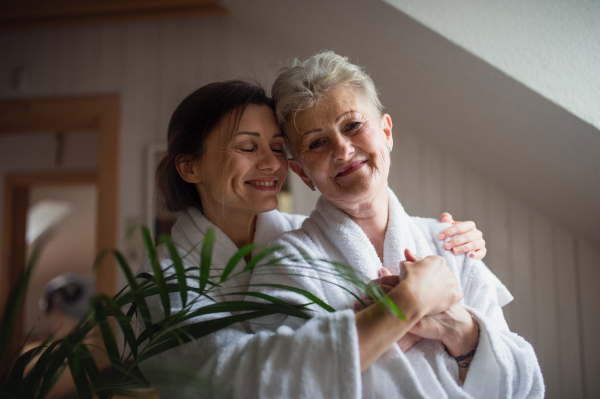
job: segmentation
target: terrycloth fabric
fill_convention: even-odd
[[[460,303],[473,314],[481,329],[480,341],[463,387],[458,380],[458,367],[454,359],[449,356],[440,341],[422,340],[404,354],[396,344],[362,375],[362,398],[406,397],[410,398],[541,398],[545,395],[542,376],[533,348],[522,337],[510,332],[500,309],[513,299],[509,292],[481,261],[476,261],[465,255],[455,256],[443,249],[443,242],[437,239],[437,234],[448,226],[433,219],[412,218],[408,216],[394,194],[389,190],[389,221],[384,243],[384,259],[382,264],[373,246],[361,228],[344,213],[323,197],[319,199],[316,209],[303,224],[301,229],[283,234],[269,244],[283,247],[274,257],[307,255],[314,259],[327,259],[351,265],[364,283],[377,278],[377,272],[383,265],[393,273],[399,273],[398,263],[404,259],[404,248],[422,257],[434,254],[443,256],[458,281],[458,288],[465,294]],[[333,283],[349,286],[342,280],[324,272],[317,273],[311,266],[283,261],[283,266],[259,266],[253,273],[250,284],[286,284],[307,290],[337,310],[350,308],[355,300],[344,289],[321,280],[325,278]],[[282,322],[270,318],[251,325],[255,331],[273,330],[284,324],[293,329],[301,327],[304,321],[293,317],[289,317]],[[296,293],[261,287],[254,287],[259,291],[296,304],[309,302],[306,298]],[[319,315],[327,313],[321,308],[312,304],[312,309]]]
[[[346,311],[312,319],[296,331],[283,327],[275,332],[249,334],[243,326],[238,324],[158,355],[140,364],[140,368],[144,375],[159,392],[162,398],[232,397],[237,398],[360,398],[360,362],[357,350],[358,344],[353,311]],[[228,237],[197,210],[191,208],[181,212],[171,234],[182,256],[188,254],[184,260],[184,267],[198,266],[199,262],[199,252],[206,233],[211,228],[216,231],[213,253],[213,267],[222,269],[230,258],[238,249]],[[289,215],[274,211],[258,215],[255,237],[255,244],[264,244],[280,233],[300,227],[305,216]],[[160,300],[156,296],[148,298],[153,320],[160,320],[163,316]],[[171,294],[171,312],[182,310],[179,294]],[[170,273],[170,261],[161,261],[161,267]],[[238,279],[232,285],[243,285],[248,280]],[[152,268],[147,263],[141,269],[149,273]],[[194,309],[209,303],[205,301],[196,303]],[[236,270],[242,270],[246,263],[242,260]],[[187,285],[194,285],[195,281],[190,279]],[[195,299],[189,292],[189,302]],[[190,383],[189,376],[195,383]]]

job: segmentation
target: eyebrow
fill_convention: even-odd
[[[344,116],[353,112],[357,112],[358,111],[351,110],[346,112],[345,112],[336,118],[335,123],[339,122]],[[320,132],[324,130],[322,128],[318,128],[316,129],[310,130],[304,133],[303,134],[302,136],[306,135],[310,133]]]
[[[351,110],[350,110],[346,112],[337,117],[335,121],[336,123],[340,120],[346,115],[357,111]]]
[[[243,135],[248,135],[256,137],[260,137],[261,136],[260,133],[256,132],[243,131],[239,132],[236,132],[236,136]],[[283,134],[281,133],[277,133],[279,134],[276,134],[272,137],[283,137]]]

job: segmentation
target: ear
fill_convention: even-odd
[[[391,116],[388,114],[384,114],[381,118],[381,125],[384,132],[386,136],[386,142],[388,146],[393,147],[393,143],[392,126],[393,126]]]
[[[288,159],[288,164],[291,169],[299,176],[306,185],[310,188],[312,184],[312,180],[310,178],[305,172],[303,168],[300,163],[293,158],[289,158],[291,159]]]
[[[179,174],[183,180],[189,183],[200,183],[201,181],[199,171],[199,167],[197,162],[185,160],[185,156],[181,156],[176,158],[176,168]]]

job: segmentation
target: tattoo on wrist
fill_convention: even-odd
[[[473,358],[476,352],[476,349],[473,349],[473,350],[466,354],[467,355],[461,355],[456,357],[452,356],[458,364],[459,368],[468,368],[470,364],[471,363],[466,361],[472,358]]]

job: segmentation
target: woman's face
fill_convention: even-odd
[[[374,105],[356,90],[351,88],[341,87],[332,90],[315,106],[298,114],[296,120],[296,130],[292,140],[296,156],[289,164],[295,172],[299,174],[306,184],[314,184],[326,198],[335,203],[345,202],[360,203],[369,199],[386,188],[390,162],[388,146],[392,147],[392,124],[389,115],[380,116]]]
[[[204,213],[216,212],[221,215],[234,216],[243,213],[253,215],[275,209],[278,204],[277,195],[287,174],[288,167],[284,149],[284,138],[276,123],[274,112],[269,106],[250,104],[244,111],[232,141],[227,139],[230,126],[227,117],[206,141],[204,154],[197,164],[199,180],[197,186],[202,202]]]

